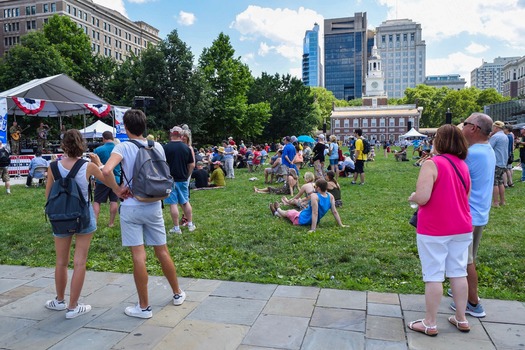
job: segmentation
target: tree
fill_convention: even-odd
[[[69,68],[68,75],[82,85],[87,87],[91,78],[91,74],[93,71],[93,58],[90,41],[86,33],[72,20],[66,16],[55,15],[49,18],[48,23],[44,25],[43,30],[45,36],[54,47],[59,51]]]
[[[116,61],[108,57],[103,57],[98,55],[93,57],[93,64],[91,67],[92,71],[90,75],[89,73],[90,78],[87,83],[85,87],[95,94],[107,100],[111,95],[110,87],[110,83],[114,76],[117,68]]]
[[[42,32],[32,32],[22,37],[20,45],[15,46],[5,55],[0,63],[0,84],[3,90],[8,89],[35,79],[58,74],[68,72],[68,66],[58,50],[51,44]]]
[[[131,106],[133,101],[134,96],[140,95],[141,87],[141,80],[143,68],[140,57],[132,54],[126,60],[117,67],[113,77],[108,83],[108,91],[109,89],[107,100],[112,104],[124,106]]]
[[[271,107],[271,117],[262,134],[262,139],[275,141],[283,136],[292,135],[310,134],[319,127],[319,125],[322,120],[322,113],[327,113],[322,111],[318,104],[314,104],[314,95],[309,87],[304,86],[301,80],[293,78],[289,75],[280,76],[279,73],[271,76],[264,72],[260,78],[256,79],[250,90],[250,102],[268,102]]]
[[[199,67],[212,92],[211,99],[211,109],[207,118],[203,123],[203,127],[208,133],[210,140],[217,141],[222,139],[227,135],[231,135],[235,137],[240,137],[245,135],[243,128],[246,124],[247,98],[247,94],[253,79],[247,66],[240,61],[240,58],[234,58],[235,52],[227,35],[220,33],[217,39],[213,42],[211,47],[204,49],[199,59]]]

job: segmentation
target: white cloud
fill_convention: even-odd
[[[475,54],[479,54],[485,52],[490,49],[490,46],[486,45],[484,45],[472,42],[470,45],[465,48],[468,53]]]
[[[93,0],[93,2],[99,5],[115,10],[123,15],[127,17],[127,13],[124,5],[124,1],[122,0]]]
[[[403,18],[409,18],[422,24],[424,39],[430,42],[456,36],[463,32],[472,35],[479,35],[504,41],[516,45],[520,43],[525,31],[525,25],[523,21],[525,17],[525,9],[519,0],[444,0],[437,1],[419,0],[408,0],[400,2],[396,0],[379,0],[379,3],[388,7],[388,19]]]
[[[178,17],[176,17],[179,24],[185,26],[190,26],[194,24],[196,20],[196,18],[195,14],[182,11],[180,11]]]
[[[250,5],[246,10],[236,16],[235,20],[230,26],[241,33],[243,40],[262,40],[259,46],[258,54],[262,56],[268,55],[271,52],[281,55],[291,61],[296,61],[300,59],[302,55],[302,43],[306,30],[311,30],[315,22],[323,24],[323,17],[315,11],[301,7],[297,10],[285,8],[265,8],[258,6]]]
[[[270,51],[274,50],[274,47],[271,47],[264,42],[261,42],[259,46],[258,55],[262,56],[266,56]]]
[[[246,64],[252,62],[254,59],[255,58],[255,54],[253,53],[246,53],[248,54],[244,54],[241,58],[241,61]]]
[[[427,58],[426,63],[426,71],[427,75],[461,74],[459,75],[466,80],[468,86],[470,86],[470,74],[474,67],[480,66],[482,62],[480,58],[467,55],[461,52],[454,52],[443,58],[431,59]]]

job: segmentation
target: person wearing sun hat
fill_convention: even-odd
[[[495,177],[494,180],[493,194],[492,207],[499,207],[505,205],[505,189],[503,176],[506,170],[508,158],[508,139],[503,130],[506,125],[501,121],[494,121],[492,129],[492,135],[489,140],[489,142],[493,149],[496,157]]]

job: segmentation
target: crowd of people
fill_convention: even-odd
[[[246,167],[250,173],[265,165],[269,156],[269,166],[263,169],[265,188],[253,187],[255,193],[279,195],[268,204],[272,215],[309,228],[309,232],[316,231],[322,218],[330,211],[339,227],[345,227],[337,209],[343,205],[339,177],[350,177],[353,184],[365,185],[365,166],[375,146],[365,153],[366,142],[360,129],[355,129],[351,151],[343,153],[341,144],[333,134],[326,143],[325,134],[319,134],[314,145],[302,144],[293,136],[284,136],[272,157],[270,145],[237,145],[231,136],[219,146],[197,150],[192,147],[191,132],[187,126],[175,126],[169,130],[170,140],[164,145],[142,137],[146,127],[146,116],[139,110],[130,110],[123,116],[128,138],[141,146],[153,148],[167,163],[173,184],[164,203],[168,205],[173,226],[166,231],[161,200],[145,202],[133,197],[134,164],[140,147],[131,142],[116,143],[110,131],[103,134],[103,144],[89,155],[91,162],[83,164],[75,178],[87,203],[91,177],[96,179],[94,200],[90,207],[90,224],[77,233],[53,232],[56,252],[55,283],[57,297],[44,303],[49,310],[66,311],[66,318],[74,318],[89,312],[92,308],[79,302],[86,271],[86,263],[91,240],[97,228],[101,203],[110,202],[108,227],[113,227],[118,210],[123,246],[129,247],[133,260],[133,274],[138,297],[136,305],[124,308],[125,315],[141,318],[151,318],[153,314],[148,295],[148,274],[146,266],[146,245],[152,246],[171,288],[174,305],[181,305],[187,296],[179,285],[175,266],[166,243],[166,233],[180,234],[185,227],[190,232],[196,230],[190,200],[190,189],[224,188],[228,181],[235,180],[235,169]],[[425,288],[425,317],[407,324],[410,329],[431,336],[438,335],[437,314],[443,292],[442,282],[448,277],[451,288],[446,292],[454,299],[450,306],[456,313],[447,320],[461,332],[471,331],[467,316],[484,317],[485,312],[479,298],[476,259],[484,227],[488,222],[490,208],[505,206],[505,188],[513,187],[512,170],[514,147],[519,147],[523,171],[521,180],[525,182],[525,127],[520,130],[522,138],[515,141],[511,127],[482,113],[474,113],[459,126],[444,125],[438,129],[434,138],[414,145],[413,155],[418,152],[420,170],[415,190],[407,199],[417,206],[417,245]],[[85,154],[86,144],[78,130],[64,131],[61,145],[65,155],[57,162],[61,177],[65,177]],[[68,278],[67,270],[74,237],[74,269],[71,278],[69,300],[64,296]],[[32,182],[35,167],[48,165],[39,152],[31,163],[28,184]],[[52,172],[48,171],[46,186],[46,198],[50,193],[55,180]],[[406,155],[407,147],[393,154],[396,159]],[[9,184],[2,169],[2,177],[9,193]],[[5,149],[0,141],[0,152]]]

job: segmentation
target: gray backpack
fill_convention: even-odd
[[[166,198],[170,195],[173,183],[173,179],[168,165],[161,153],[156,149],[152,140],[148,140],[147,147],[135,140],[128,140],[139,148],[133,168],[133,177],[129,180],[122,169],[122,174],[133,195],[133,197],[142,202],[152,202],[162,200]]]

